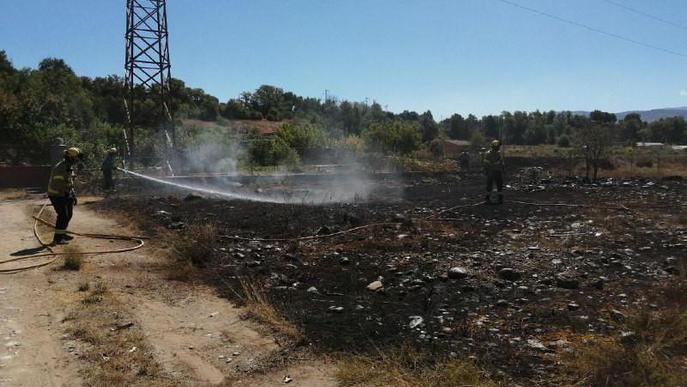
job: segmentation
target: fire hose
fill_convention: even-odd
[[[137,242],[135,246],[97,251],[88,251],[84,252],[78,251],[61,252],[53,250],[50,245],[42,240],[38,232],[37,226],[39,222],[44,224],[50,227],[55,228],[53,224],[41,218],[43,212],[47,206],[46,202],[34,217],[33,231],[34,235],[42,247],[46,248],[49,252],[16,257],[0,261],[0,267],[9,263],[28,260],[32,260],[38,258],[45,258],[45,261],[24,266],[5,269],[0,268],[0,274],[14,274],[28,270],[50,265],[62,256],[69,255],[86,255],[113,254],[137,250],[145,245],[144,241],[148,237],[109,234],[83,233],[68,231],[67,234],[95,239],[118,240]]]

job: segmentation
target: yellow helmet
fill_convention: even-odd
[[[79,156],[81,153],[80,149],[76,147],[70,147],[64,151],[65,156],[74,158]]]
[[[107,153],[111,154],[115,154],[117,153],[117,149],[114,147],[113,147],[109,149],[108,148]]]
[[[494,147],[499,147],[501,146],[501,142],[498,140],[494,140],[491,142],[491,146]]]

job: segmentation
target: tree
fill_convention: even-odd
[[[501,118],[497,116],[489,115],[482,118],[482,122],[484,129],[484,135],[491,138],[501,138],[502,122]]]
[[[428,110],[419,117],[420,128],[422,135],[422,142],[429,142],[433,140],[438,136],[439,132],[439,128],[432,115],[431,111]]]
[[[302,159],[315,156],[317,152],[322,150],[326,144],[326,136],[324,132],[321,128],[311,125],[304,124],[300,125],[290,124],[283,124],[281,128],[277,133],[277,137],[290,147],[294,149]]]
[[[590,114],[589,118],[594,122],[605,124],[614,124],[617,120],[617,119],[616,115],[611,113],[605,112],[599,110],[595,110],[590,113]]]
[[[663,118],[648,125],[648,132],[651,140],[661,142],[676,144],[687,141],[687,124],[683,117],[673,117],[669,118]]]
[[[481,126],[482,126],[481,122],[476,116],[472,114],[467,114],[469,115],[465,118],[468,133],[468,137],[465,138],[468,138],[473,133],[481,130]]]
[[[517,111],[512,114],[508,112],[504,112],[503,115],[505,137],[507,142],[513,144],[524,144],[524,135],[527,130],[529,118],[527,112]]]
[[[418,149],[421,141],[420,134],[417,122],[396,120],[395,121],[379,122],[372,123],[362,134],[368,149],[388,154],[408,154]]]
[[[398,118],[402,120],[409,121],[419,121],[420,117],[420,116],[417,112],[413,111],[404,110],[402,113],[398,114]]]
[[[640,140],[640,130],[642,129],[643,125],[640,114],[636,113],[628,113],[623,119],[621,123],[621,136],[623,141],[633,144]]]
[[[471,134],[468,128],[468,126],[464,118],[459,114],[453,114],[448,120],[448,136],[452,139],[460,139],[465,140],[469,139]]]
[[[429,143],[428,148],[430,152],[435,159],[440,159],[444,157],[444,140],[440,138],[436,138]]]
[[[253,109],[261,113],[265,117],[269,114],[271,110],[275,111],[278,115],[282,106],[284,95],[283,89],[268,85],[262,85],[253,93],[250,99],[250,104]],[[276,117],[277,121],[281,117]]]
[[[361,113],[358,107],[348,101],[343,101],[340,106],[342,123],[344,132],[346,135],[353,134],[359,134],[362,117]]]
[[[565,134],[564,134],[560,136],[557,141],[557,146],[562,148],[566,148],[570,147],[570,141],[569,137]]]
[[[5,74],[3,73],[9,74],[13,73],[16,71],[13,66],[6,53],[4,50],[0,50],[0,75]]]
[[[585,159],[586,174],[586,178],[590,180],[590,171],[593,170],[593,180],[596,181],[598,176],[598,170],[602,162],[605,158],[612,142],[613,137],[612,128],[608,123],[610,121],[602,122],[595,122],[589,120],[585,121],[580,121],[579,125],[576,129],[575,136],[576,144],[581,151]]]
[[[470,148],[474,151],[478,151],[485,147],[487,143],[487,141],[484,135],[483,135],[479,132],[473,132],[470,139]]]
[[[220,108],[220,113],[222,117],[229,119],[246,119],[248,116],[248,111],[243,103],[242,103],[237,99],[230,99],[227,103],[222,105]]]
[[[545,143],[547,139],[547,128],[538,122],[534,121],[530,121],[528,124],[524,134],[523,135],[523,140],[525,144],[531,145],[535,145]]]

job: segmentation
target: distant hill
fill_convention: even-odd
[[[644,121],[652,122],[663,118],[671,117],[680,116],[687,119],[687,107],[675,107],[673,108],[664,108],[641,111],[629,111],[616,113],[617,119],[623,119],[627,114],[632,113],[639,113]]]
[[[679,116],[687,119],[687,107],[673,107],[671,108],[663,108],[647,110],[639,110],[619,112],[615,113],[618,119],[618,120],[622,120],[626,115],[632,113],[636,113],[640,114],[643,121],[651,122],[664,118]],[[575,111],[574,114],[586,115],[588,116],[590,112],[586,111]]]

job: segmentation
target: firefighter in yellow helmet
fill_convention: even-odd
[[[48,186],[48,196],[51,203],[57,214],[56,226],[53,241],[53,245],[58,244],[65,244],[73,238],[66,233],[68,225],[72,217],[73,208],[77,203],[77,199],[74,190],[73,179],[74,173],[73,169],[82,154],[78,147],[70,147],[64,151],[64,159],[60,161],[52,168]]]
[[[498,204],[503,204],[503,178],[504,164],[502,155],[500,151],[501,144],[499,140],[494,140],[491,144],[491,149],[485,153],[483,157],[485,172],[487,179],[487,194],[485,200],[485,204],[491,204],[491,194],[495,184],[497,191],[498,199]]]

